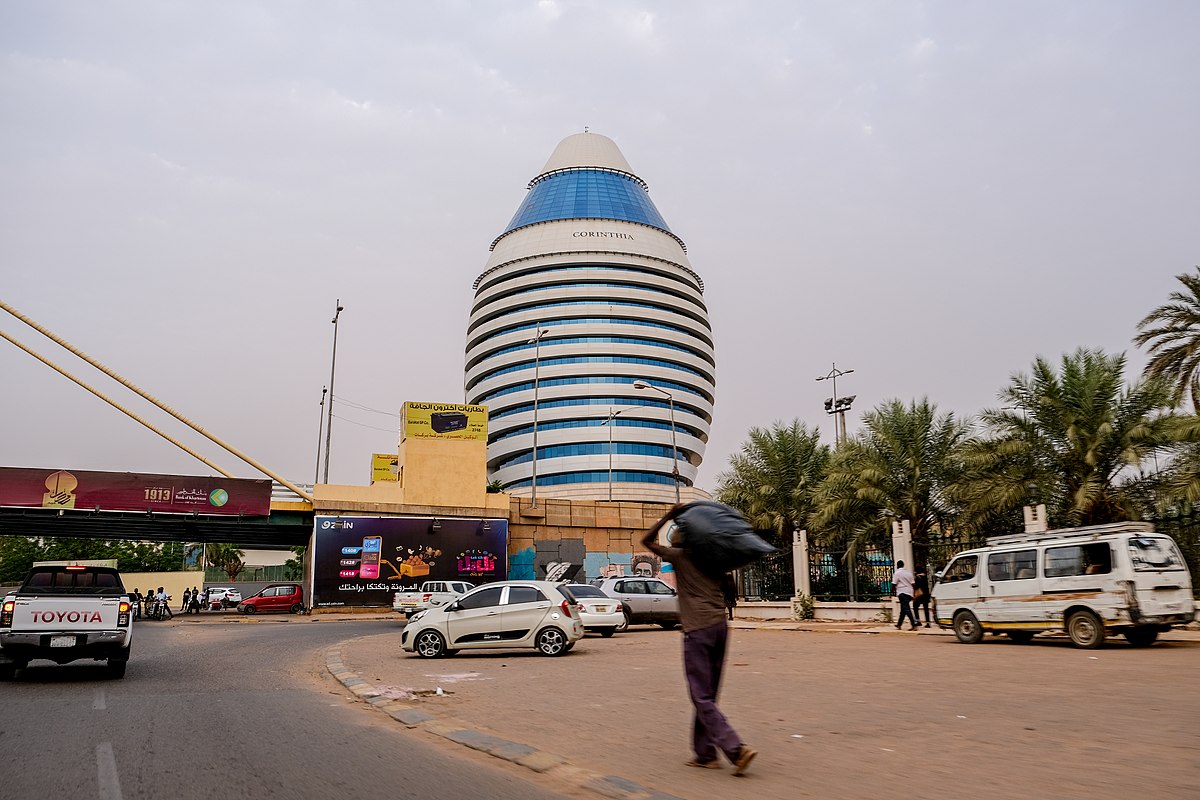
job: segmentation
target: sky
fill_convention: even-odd
[[[311,483],[317,473],[322,388],[330,382],[333,310],[340,300],[330,483],[367,484],[372,452],[395,452],[403,401],[462,402],[465,335],[474,278],[558,141],[587,127],[615,139],[704,280],[717,351],[716,414],[698,485],[711,490],[752,427],[800,418],[833,441],[820,375],[843,368],[837,393],[857,395],[848,426],[881,401],[926,398],[965,417],[992,406],[1013,374],[1082,346],[1127,354],[1132,379],[1147,359],[1131,342],[1137,325],[1200,261],[1200,4],[1189,2],[565,2],[70,2],[13,0],[0,4],[0,298],[292,482]],[[0,340],[0,465],[208,475],[212,470],[5,341]],[[260,474],[114,383],[2,311],[0,329],[132,408],[238,477]]]

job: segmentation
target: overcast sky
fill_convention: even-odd
[[[856,371],[838,383],[839,394],[857,394],[854,416],[888,398],[928,398],[965,416],[992,405],[1013,372],[1084,345],[1129,354],[1131,378],[1146,360],[1130,343],[1136,325],[1200,260],[1200,4],[1192,2],[816,3],[778,2],[164,2],[5,2],[0,5],[0,297],[289,479],[311,483],[316,466],[320,393],[329,380],[334,301],[341,299],[331,482],[365,484],[372,452],[395,452],[398,408],[405,400],[463,402],[463,355],[472,281],[556,143],[587,126],[616,140],[705,282],[718,359],[716,416],[699,484],[710,489],[751,426],[800,417],[833,439],[823,406],[831,363]],[[207,474],[206,467],[4,341],[0,341],[0,465]],[[89,368],[6,313],[0,328],[110,392],[239,476],[258,474]]]

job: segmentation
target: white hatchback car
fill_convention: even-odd
[[[567,588],[578,601],[581,608],[580,615],[585,631],[595,631],[607,638],[628,626],[624,611],[624,607],[620,601],[607,595],[596,586],[581,584],[568,584]]]
[[[479,586],[448,605],[420,612],[409,620],[402,634],[401,645],[403,650],[428,658],[452,655],[461,649],[504,649],[533,647],[546,656],[558,656],[568,652],[584,634],[576,599],[565,586],[543,581],[506,581]]]

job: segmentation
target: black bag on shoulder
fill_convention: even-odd
[[[777,550],[756,534],[747,521],[738,511],[722,503],[704,500],[689,503],[673,516],[683,535],[681,545],[686,548],[695,564],[705,573],[716,576],[747,565]]]

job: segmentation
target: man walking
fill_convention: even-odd
[[[906,617],[911,621],[911,630],[917,630],[918,622],[911,606],[915,581],[913,573],[905,567],[903,560],[898,560],[897,565],[892,577],[892,581],[900,604],[900,612],[899,619],[895,627],[900,630]]]
[[[647,531],[642,543],[647,549],[674,565],[680,616],[683,632],[683,649],[684,669],[690,698],[694,706],[693,741],[694,758],[687,765],[719,770],[718,751],[723,752],[734,767],[734,775],[741,776],[758,753],[743,743],[716,704],[728,638],[725,601],[720,577],[712,577],[699,569],[688,554],[686,545],[673,539],[670,547],[660,545],[656,540],[658,533],[684,506],[676,505]]]

